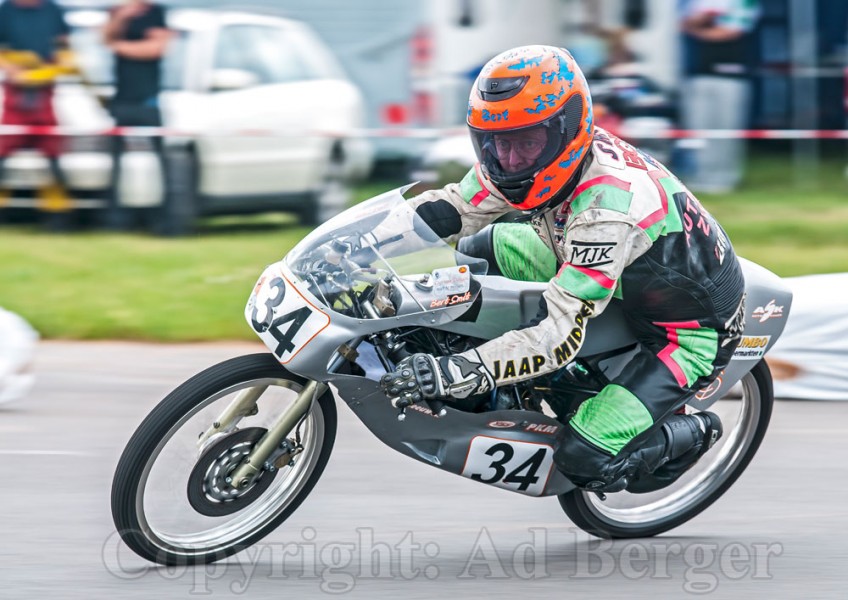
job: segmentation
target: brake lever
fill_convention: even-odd
[[[441,418],[447,415],[447,410],[444,402],[438,399],[432,399],[428,400],[423,400],[430,410],[435,418]],[[392,401],[393,406],[398,409],[398,413],[397,417],[398,421],[404,421],[406,417],[406,409],[413,404],[415,404],[415,401],[408,397],[403,398],[397,398]]]

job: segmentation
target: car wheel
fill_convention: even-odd
[[[349,185],[344,176],[344,169],[343,158],[339,151],[334,151],[327,163],[327,167],[318,188],[313,194],[311,199],[306,204],[301,214],[301,219],[304,225],[315,226],[323,223],[345,210],[349,204],[352,196]]]

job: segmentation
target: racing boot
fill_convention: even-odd
[[[643,466],[635,475],[626,488],[630,493],[646,493],[658,490],[672,484],[699,460],[722,436],[723,431],[720,419],[716,414],[709,412],[701,412],[689,415],[675,415],[669,418],[649,441],[633,454],[640,457]]]

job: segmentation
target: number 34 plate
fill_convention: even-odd
[[[277,265],[272,265],[263,274],[257,283],[245,309],[246,319],[253,329],[276,356],[282,364],[286,364],[312,340],[330,324],[330,317],[304,297],[285,275]]]
[[[533,496],[542,495],[553,468],[553,447],[543,444],[503,439],[484,436],[477,436],[471,440],[465,465],[460,475],[482,482]]]

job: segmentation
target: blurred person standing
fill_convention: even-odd
[[[0,5],[0,70],[4,74],[3,89],[4,96],[1,125],[52,127],[58,125],[53,106],[55,80],[58,75],[73,70],[66,41],[70,30],[59,7],[51,0],[7,0]],[[52,227],[63,228],[69,225],[69,213],[71,206],[66,179],[59,164],[63,141],[58,136],[0,135],[0,185],[2,186],[6,160],[15,150],[25,147],[36,147],[46,156],[53,179],[52,183],[40,191],[39,209],[49,213]],[[0,207],[8,197],[9,191],[0,186]]]
[[[163,6],[146,0],[126,0],[112,10],[103,32],[105,41],[115,56],[115,93],[110,105],[110,111],[118,127],[161,127],[162,122],[158,98],[161,86],[161,65],[171,34],[166,25],[166,14]],[[106,219],[106,226],[116,229],[124,229],[130,225],[128,214],[121,209],[119,198],[119,186],[122,155],[127,141],[120,136],[115,136],[112,145],[113,170],[110,189],[110,199]],[[162,173],[164,196],[162,204],[163,209],[157,219],[157,227],[166,229],[164,208],[169,200],[165,183],[167,179],[162,137],[152,137],[152,144],[162,166]]]
[[[760,13],[759,0],[678,0],[678,11],[682,36],[684,80],[681,97],[681,111],[683,126],[687,129],[704,130],[727,129],[744,129],[748,126],[752,92],[751,78],[756,52],[754,32]],[[692,170],[688,182],[691,189],[711,193],[726,193],[737,187],[742,179],[745,156],[745,139],[708,139],[692,152]]]

